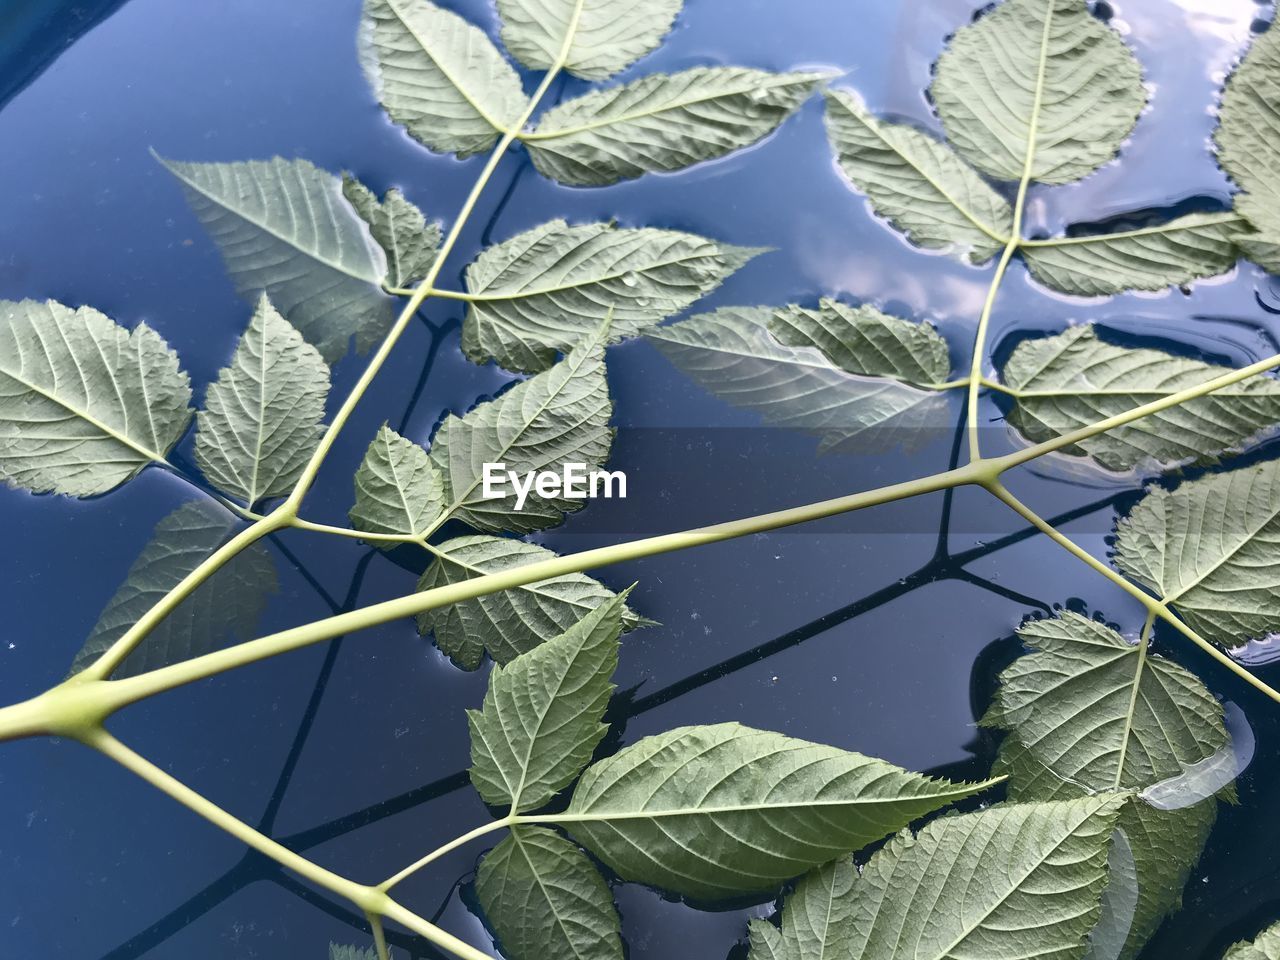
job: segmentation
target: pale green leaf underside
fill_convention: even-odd
[[[542,370],[611,315],[613,340],[635,335],[709,293],[759,251],[721,244],[688,233],[650,228],[618,229],[604,223],[571,226],[556,219],[485,250],[466,270],[466,287],[474,297],[463,326],[462,349],[479,364],[491,359],[511,371],[534,372]]]
[[[195,455],[203,474],[214,487],[251,505],[264,498],[288,495],[319,441],[330,372],[316,349],[306,342],[298,331],[280,316],[264,295],[232,358],[207,393],[205,407],[198,416]]]
[[[565,630],[593,610],[615,598],[614,592],[585,574],[570,573],[519,587],[453,603],[418,615],[417,622],[421,634],[433,633],[438,647],[460,667],[471,670],[478,668],[486,651],[499,664],[508,663]],[[436,547],[437,556],[421,577],[418,590],[427,590],[555,557],[547,548],[517,540],[478,535],[454,538]],[[652,623],[624,608],[623,623],[627,630]]]
[[[567,812],[556,820],[621,877],[703,900],[772,890],[783,881],[894,832],[916,818],[985,787],[931,779],[855,753],[729,723],[681,728],[642,740],[587,769],[576,789]]]
[[[608,886],[598,870],[574,844],[544,827],[519,826],[482,860],[476,875],[476,892],[487,919],[497,937],[502,954],[510,960],[622,960],[624,954],[620,937],[620,920]]]
[[[411,136],[432,150],[466,156],[489,149],[501,132],[515,123],[522,114],[526,101],[518,75],[483,31],[456,14],[424,0],[366,0],[360,34],[360,55],[368,80],[391,119],[404,126]]]
[[[859,876],[853,862],[849,857],[842,857],[806,875],[786,898],[781,915],[781,931],[766,920],[753,920],[750,924],[750,945],[749,960],[847,960],[854,955],[847,951],[854,904],[852,888]]]
[[[445,507],[444,480],[426,451],[419,445],[403,437],[384,423],[366,451],[365,456],[355,475],[355,503],[349,512],[351,523],[358,530],[374,533],[420,536],[439,518]]]
[[[842,169],[856,188],[867,195],[874,210],[914,243],[928,249],[955,249],[980,264],[999,252],[1014,229],[1011,205],[945,144],[906,124],[886,122],[871,116],[853,93],[839,89],[826,94],[826,124],[828,136]]]
[[[1021,251],[1030,272],[1040,282],[1057,291],[1082,296],[1109,296],[1129,290],[1159,290],[1227,272],[1235,263],[1239,253],[1234,239],[1246,226],[1238,213],[1194,213],[1157,226],[1107,234],[1075,236],[1023,245]]]
[[[1280,461],[1271,461],[1186,482],[1173,491],[1153,488],[1118,526],[1115,561],[1124,573],[1149,588],[1173,606],[1185,622],[1208,639],[1228,647],[1280,631]]]
[[[822,299],[818,310],[791,305],[777,311],[770,323],[770,330],[779,343],[794,347],[816,347],[834,364],[849,373],[871,377],[893,378],[918,386],[939,385],[948,381],[951,365],[948,345],[931,324],[907,321],[884,313],[868,305],[853,307],[831,299]]]
[[[261,543],[241,551],[176,607],[122,663],[112,676],[119,677],[135,675],[222,648],[231,641],[250,640],[269,595],[277,589],[277,576],[269,554]],[[150,541],[130,567],[125,579],[107,604],[71,666],[70,673],[77,673],[95,660],[236,530],[235,520],[228,512],[206,500],[186,503],[158,523]]]
[[[1106,878],[1107,844],[1123,798],[1112,795],[1053,803],[1003,804],[975,813],[939,818],[913,837],[905,832],[873,855],[858,878],[847,865],[830,865],[805,880],[783,906],[784,924],[791,909],[815,917],[831,914],[822,942],[810,935],[777,938],[781,952],[752,954],[751,960],[953,960],[957,958],[989,960],[1073,960],[1084,955],[1084,939],[1099,915],[1098,903]],[[796,927],[810,933],[811,922],[801,920]]]
[[[1018,181],[1027,173],[1032,181],[1058,185],[1080,179],[1111,159],[1132,129],[1147,100],[1138,63],[1117,33],[1094,17],[1084,0],[1005,0],[973,24],[958,31],[938,61],[930,91],[949,140],[964,159],[984,173],[1001,180]]]
[[[528,471],[560,470],[565,463],[585,464],[591,470],[606,462],[614,434],[608,423],[612,410],[605,373],[605,328],[595,328],[560,362],[460,417],[448,415],[433,437],[430,456],[445,481],[445,515],[483,531],[528,533],[560,523],[566,514],[582,508],[586,501],[558,495],[543,497],[531,491],[521,510],[516,511],[517,496],[509,483],[504,487],[508,495],[486,499],[483,495],[484,463],[504,464],[523,478]]]
[[[344,174],[342,182],[343,193],[358,215],[369,227],[372,236],[384,253],[387,263],[386,285],[394,287],[409,287],[425,278],[436,256],[442,240],[440,226],[434,222],[428,223],[420,209],[406,198],[400,190],[392,188],[380,202],[374,193],[349,174]]]
[[[91,307],[73,309],[53,301],[0,302],[0,479],[35,493],[55,492],[80,497],[104,493],[130,478],[149,463],[162,460],[184,432],[191,416],[189,377],[180,369],[177,357],[160,336],[144,323],[129,331]]]
[[[230,163],[190,163],[160,160],[181,182],[193,210],[220,250],[239,294],[254,304],[264,292],[275,306],[331,364],[346,352],[353,336],[358,351],[365,352],[383,336],[393,321],[393,301],[379,289],[386,272],[386,257],[344,197],[340,179],[305,160],[277,159]]]
[[[341,945],[330,943],[329,948],[329,960],[378,960],[375,947],[361,948],[349,945]]]
[[[1223,960],[1280,960],[1280,923],[1270,927],[1261,932],[1254,940],[1246,942],[1240,942],[1232,946],[1224,956]]]
[[[1219,114],[1219,126],[1215,134],[1220,162],[1231,178],[1244,192],[1237,197],[1237,209],[1247,217],[1256,228],[1273,238],[1280,232],[1280,33],[1269,30],[1255,37],[1242,63],[1227,81]]]
[[[605,185],[651,172],[670,172],[723,156],[762,139],[787,118],[825,78],[820,73],[776,73],[737,67],[699,67],[677,73],[648,75],[624,85],[595,91],[557,105],[542,116],[533,132],[523,137],[538,171],[564,184],[579,186]]]
[[[786,346],[769,332],[775,308],[724,308],[650,331],[647,338],[675,365],[702,386],[733,405],[758,412],[768,424],[806,431],[819,437],[821,452],[866,451],[913,445],[927,429],[947,421],[947,399],[941,392],[921,389],[895,379],[854,375],[839,367],[815,347]]]
[[[520,814],[543,807],[578,776],[609,727],[602,720],[615,686],[610,682],[617,665],[625,595],[598,606],[564,632],[492,671],[482,710],[468,710],[472,765],[469,777],[485,802]]]
[[[1034,442],[1047,440],[1227,373],[1228,368],[1151,349],[1119,347],[1100,339],[1091,325],[1073,327],[1056,336],[1026,340],[1015,349],[1001,372],[1005,384],[1017,392],[1009,423]],[[1080,447],[1108,470],[1123,471],[1155,462],[1159,466],[1190,462],[1209,462],[1226,453],[1239,450],[1259,434],[1280,422],[1280,383],[1269,377],[1254,377],[1203,397],[1197,398],[1084,441]]]
[[[556,62],[571,28],[573,33],[565,62],[565,70],[587,80],[604,80],[656,48],[670,28],[682,5],[682,0],[498,0],[497,7],[503,22],[501,35],[504,44],[520,62],[531,69],[546,70]]]

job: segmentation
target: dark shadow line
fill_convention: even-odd
[[[367,933],[372,944],[372,933],[365,917],[328,898],[321,893],[285,872],[280,871],[269,878],[273,883],[324,913],[356,929]],[[388,925],[384,930],[389,944],[413,952],[425,951],[417,955],[442,960],[452,960],[434,949],[424,938],[412,933],[405,933]]]

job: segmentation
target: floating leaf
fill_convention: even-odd
[[[175,608],[124,660],[113,674],[117,678],[139,674],[219,649],[234,641],[251,640],[268,596],[277,589],[277,576],[269,554],[260,543],[239,552]],[[157,524],[151,540],[133,563],[123,583],[109,601],[71,667],[70,673],[77,673],[92,663],[237,529],[231,514],[207,501],[193,501],[184,504]]]
[[[1176,490],[1152,489],[1117,526],[1115,563],[1127,575],[1147,587],[1176,609],[1184,621],[1208,639],[1230,647],[1280,631],[1280,460],[1183,482]]]
[[[1005,0],[973,24],[958,31],[938,61],[930,92],[951,143],[970,164],[996,179],[1018,181],[1025,175],[1032,181],[1058,185],[1080,179],[1111,159],[1132,129],[1147,100],[1140,67],[1117,33],[1097,19],[1082,0]]]
[[[909,125],[879,120],[871,116],[853,93],[841,90],[826,94],[826,124],[829,138],[841,166],[855,187],[867,195],[875,211],[919,246],[929,249],[956,248],[976,263],[984,262],[1000,251],[1013,231],[1013,212],[1008,202],[946,145]]]
[[[364,532],[422,536],[443,513],[445,495],[444,480],[436,466],[422,447],[403,437],[384,424],[371,443],[355,476],[355,503],[349,513],[353,527]]]
[[[349,945],[341,945],[330,943],[329,948],[329,960],[378,960],[375,948],[360,948]]]
[[[604,363],[607,329],[603,324],[569,352],[565,359],[461,417],[448,415],[434,435],[430,455],[446,482],[445,517],[462,521],[481,531],[527,533],[561,523],[565,514],[581,509],[585,500],[566,497],[563,491],[545,497],[531,490],[519,509],[520,498],[508,482],[506,496],[484,497],[485,464],[501,464],[524,480],[529,472],[548,470],[561,473],[565,464],[582,464],[590,471],[606,461],[614,434],[608,424],[612,411]]]
[[[243,499],[250,506],[264,498],[288,495],[321,438],[325,401],[329,387],[329,371],[318,351],[304,340],[299,332],[280,316],[264,295],[231,361],[207,392],[205,408],[198,416],[195,459],[209,482],[226,494]]]
[[[394,287],[408,287],[424,279],[436,258],[442,239],[440,227],[436,222],[428,223],[420,209],[405,198],[401,191],[393,188],[385,193],[382,201],[370,190],[349,174],[344,174],[342,184],[344,196],[369,227],[373,237],[385,254],[387,262],[386,285]]]
[[[1106,296],[1130,290],[1160,290],[1173,285],[1184,285],[1196,279],[1223,274],[1235,264],[1238,254],[1234,239],[1245,225],[1240,215],[1229,213],[1193,213],[1161,225],[1112,233],[1072,236],[1024,243],[1020,249],[1033,277],[1056,291],[1083,296]]]
[[[651,172],[670,172],[725,155],[760,140],[785,120],[825,78],[821,73],[776,73],[736,67],[699,67],[673,74],[652,74],[618,87],[596,90],[552,108],[540,120],[535,131],[522,136],[538,171],[564,184],[579,186],[605,185]]]
[[[1015,402],[1008,421],[1029,439],[1036,442],[1050,439],[1227,373],[1229,368],[1145,348],[1123,348],[1100,339],[1092,325],[1081,325],[1055,336],[1025,340],[1017,346],[1002,370],[1003,381],[1014,391]],[[1080,447],[1108,470],[1123,471],[1154,462],[1162,467],[1184,462],[1209,462],[1226,453],[1238,451],[1252,439],[1280,421],[1280,383],[1269,377],[1253,377],[1205,396],[1188,401],[1082,442]]]
[[[406,128],[410,135],[432,150],[468,156],[493,147],[500,133],[516,123],[525,109],[526,100],[518,75],[481,29],[456,14],[425,0],[366,0],[360,35],[361,60],[374,91],[392,119]]]
[[[434,633],[437,646],[463,669],[478,669],[486,649],[496,663],[505,664],[535,648],[546,638],[562,632],[596,608],[611,601],[617,595],[597,581],[581,573],[572,573],[454,603],[418,614],[417,621],[421,634]],[[436,558],[422,575],[418,590],[427,590],[555,557],[553,552],[543,547],[517,540],[479,535],[453,538],[435,548]],[[628,630],[653,623],[623,607],[623,627]]]
[[[1215,137],[1222,166],[1243,192],[1236,197],[1235,206],[1259,232],[1254,236],[1243,230],[1236,240],[1246,256],[1272,273],[1280,270],[1280,144],[1276,141],[1280,130],[1277,118],[1280,107],[1280,34],[1269,30],[1255,37],[1243,62],[1227,81],[1219,114],[1220,121]]]
[[[144,323],[130,332],[90,306],[72,309],[54,301],[0,301],[0,479],[36,493],[54,492],[80,497],[103,493],[126,481],[150,462],[161,462],[186,429],[191,416],[189,379],[163,339]]]
[[[1107,842],[1124,797],[1112,795],[1054,803],[1002,804],[979,812],[940,818],[914,836],[900,835],[872,856],[859,877],[849,866],[833,865],[806,879],[783,907],[785,929],[781,936],[762,930],[765,921],[753,921],[753,960],[830,960],[856,957],[865,960],[950,960],[959,956],[996,960],[1081,956],[1084,939],[1100,913],[1098,903],[1106,878]],[[823,928],[807,917],[821,918],[825,909],[832,918]],[[792,909],[809,915],[792,921],[787,915]],[[757,954],[755,943],[768,944]]]
[[[239,294],[253,303],[265,292],[282,313],[331,364],[346,352],[354,335],[358,352],[367,351],[391,326],[393,301],[379,289],[387,268],[384,255],[344,197],[340,179],[305,160],[277,159],[232,163],[190,163],[160,160],[182,182],[190,206],[219,248]]]
[[[607,883],[589,859],[573,844],[546,828],[519,826],[482,860],[476,875],[476,892],[504,956],[512,960],[623,960],[619,918]]]
[[[622,878],[705,899],[767,891],[823,862],[891,834],[918,817],[985,788],[986,784],[962,784],[928,778],[855,753],[727,723],[678,729],[644,739],[587,769],[576,788],[567,813],[554,818]]]
[[[601,721],[615,687],[610,680],[617,666],[625,593],[597,607],[560,635],[492,671],[482,710],[468,710],[472,764],[469,777],[485,802],[520,814],[544,806],[578,776],[609,727]]]
[[[759,412],[767,423],[803,430],[821,437],[820,452],[855,450],[860,453],[914,443],[925,430],[943,420],[948,402],[942,392],[917,388],[896,379],[852,375],[813,347],[786,346],[769,333],[775,312],[773,308],[723,308],[650,331],[648,337],[670,361],[704,387],[737,406]],[[912,343],[927,343],[929,334],[922,332]],[[870,362],[870,355],[857,347],[861,362]],[[934,364],[931,353],[924,362]],[[813,336],[826,338],[815,329]]]
[[[1261,932],[1253,941],[1235,943],[1225,954],[1223,960],[1280,960],[1280,923],[1270,927]]]
[[[910,322],[886,314],[870,306],[852,307],[834,300],[824,299],[817,310],[791,305],[776,311],[769,329],[782,344],[795,347],[816,347],[833,363],[847,372],[866,376],[891,378],[921,386],[939,386],[948,380],[951,365],[948,345],[931,324]]]
[[[480,363],[493,359],[507,369],[528,372],[543,370],[609,315],[614,339],[634,336],[656,322],[679,311],[711,291],[760,251],[720,244],[691,234],[650,228],[619,229],[604,223],[571,226],[557,219],[485,250],[466,270],[466,284],[474,299],[464,323],[462,345],[469,358]]]
[[[523,65],[536,70],[547,70],[556,62],[571,31],[572,37],[564,64],[565,69],[576,76],[590,80],[606,79],[656,48],[681,9],[683,0],[498,0],[497,7],[503,20],[502,37],[504,44]]]

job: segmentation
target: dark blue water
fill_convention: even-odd
[[[0,109],[0,298],[46,297],[96,306],[127,325],[146,319],[177,349],[197,386],[212,380],[248,319],[210,242],[147,149],[190,161],[303,156],[330,170],[349,168],[379,190],[396,184],[433,216],[451,217],[481,164],[427,154],[386,121],[364,83],[354,52],[357,0],[128,0]],[[975,729],[997,671],[1015,652],[1010,631],[1026,614],[1068,602],[1136,631],[1142,614],[1127,598],[977,494],[967,493],[605,570],[600,576],[615,588],[639,579],[634,605],[666,626],[631,635],[623,651],[614,745],[681,724],[737,720],[954,776],[985,775],[993,745]],[[113,726],[123,738],[214,800],[326,865],[372,881],[488,817],[466,780],[465,708],[480,703],[486,677],[458,672],[402,622],[185,689],[128,711]],[[328,941],[365,942],[347,907],[301,885],[123,772],[69,743],[29,742],[0,748],[0,956],[68,958],[321,958]],[[444,277],[453,283],[479,247],[556,216],[682,228],[740,244],[774,246],[706,301],[710,305],[805,302],[836,294],[934,320],[963,364],[988,273],[913,250],[874,220],[833,169],[816,101],[762,146],[690,172],[589,191],[567,191],[538,178],[519,154],[505,160]],[[632,473],[632,500],[594,505],[543,541],[563,551],[846,493],[946,467],[952,444],[946,428],[913,455],[816,456],[812,438],[756,429],[757,419],[704,393],[643,342],[611,352],[611,379],[622,429],[612,465]],[[112,495],[83,502],[1,490],[0,700],[29,697],[59,678],[156,522],[195,493],[180,479],[152,469]],[[1228,187],[1206,148],[1217,87],[1267,6],[1245,0],[1127,0],[1111,8],[1145,67],[1154,95],[1123,160],[1080,184],[1035,195],[1031,223],[1048,231],[1137,209],[1227,202]],[[769,68],[837,67],[876,110],[928,121],[923,89],[947,34],[973,15],[975,1],[692,0],[668,43],[632,73],[722,62]],[[1259,739],[1238,807],[1224,810],[1178,914],[1147,949],[1147,958],[1204,958],[1280,915],[1279,712],[1172,636],[1159,635],[1162,651],[1197,669],[1215,692],[1243,708]],[[1113,331],[1239,364],[1274,351],[1280,296],[1254,267],[1180,292],[1095,303],[1048,297],[1014,268],[999,304],[992,336],[1000,354],[1018,337],[1089,317]],[[305,511],[310,518],[340,523],[351,500],[350,474],[383,419],[424,441],[444,409],[462,410],[508,381],[503,372],[466,363],[458,352],[459,305],[439,303],[411,328],[344,433]],[[356,545],[293,532],[271,544],[282,586],[263,618],[263,632],[410,592],[416,571]],[[631,960],[726,958],[762,908],[698,911],[636,886],[617,887]],[[1117,509],[1132,503],[1134,490],[1058,468],[1014,477],[1015,490],[1101,556]],[[403,887],[407,902],[478,945],[490,943],[465,901],[480,845],[453,853]],[[469,0],[449,4],[491,28],[489,5]],[[358,361],[337,367],[335,395],[355,379]],[[1008,444],[992,406],[989,448]]]

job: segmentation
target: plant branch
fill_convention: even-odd
[[[418,871],[441,857],[466,844],[490,833],[509,828],[516,820],[514,816],[509,816],[478,827],[437,848],[395,874],[379,885],[377,889],[383,892],[388,892],[394,887]]]

